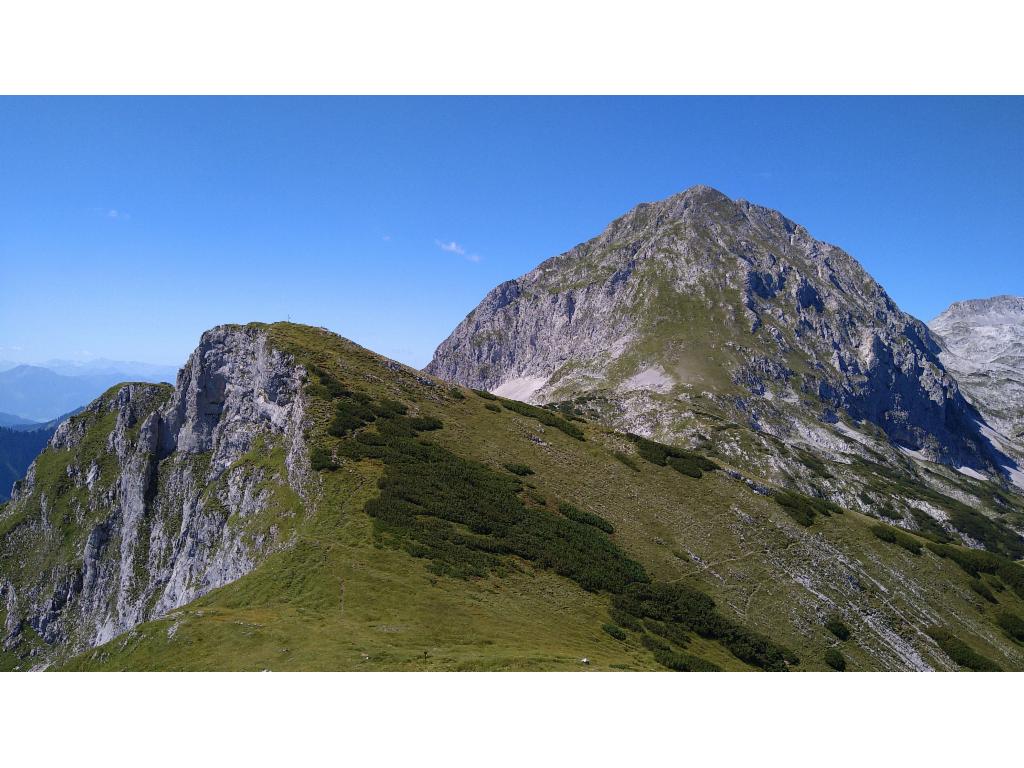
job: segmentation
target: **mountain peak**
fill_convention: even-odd
[[[973,418],[953,379],[940,367],[938,345],[924,324],[902,312],[850,254],[810,236],[806,230],[777,211],[730,197],[707,185],[697,185],[656,203],[642,203],[609,225],[601,235],[547,261],[523,277],[494,289],[438,349],[427,371],[459,383],[544,403],[600,394],[616,408],[616,426],[674,440],[682,434],[676,426],[692,397],[706,396],[721,419],[750,423],[779,437],[815,430],[840,418],[877,424],[895,443],[957,465],[989,467],[988,449],[972,428]],[[642,392],[669,396],[670,402],[651,403]]]
[[[1024,297],[1004,294],[988,298],[963,300],[952,303],[948,308],[935,318],[932,322],[942,324],[945,320],[953,318],[965,318],[973,316],[988,315],[995,313],[1006,313],[1008,321],[1013,322],[1013,317],[1017,316],[1016,323],[1021,322],[1020,316],[1024,316]]]

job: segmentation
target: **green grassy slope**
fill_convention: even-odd
[[[694,471],[693,457],[653,457],[644,445],[606,428],[457,388],[385,360],[325,331],[282,323],[268,327],[272,343],[309,369],[309,439],[319,481],[315,503],[295,525],[295,545],[272,555],[246,577],[67,662],[64,669],[408,669],[767,669],[828,670],[842,663],[847,669],[1024,668],[1024,645],[1010,636],[1008,616],[1024,616],[1024,592],[1015,580],[1021,567],[1006,559],[980,568],[956,556],[963,548],[933,551],[925,538],[904,534],[922,545],[919,552],[877,535],[873,518],[808,502],[782,504],[722,470]],[[843,640],[825,626],[837,618],[850,632]]]

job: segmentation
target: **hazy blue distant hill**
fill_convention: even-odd
[[[22,418],[13,414],[5,413],[0,412],[0,427],[21,428],[35,428],[41,426],[38,422]]]
[[[167,378],[173,380],[173,376],[151,376],[142,371],[104,371],[71,376],[61,374],[42,366],[20,365],[6,371],[0,371],[0,412],[12,414],[27,420],[46,422],[74,410],[96,398],[112,385],[129,380],[161,381]]]
[[[176,366],[146,363],[135,361],[122,361],[99,358],[85,362],[59,359],[48,360],[37,365],[64,376],[76,376],[119,375],[125,380],[163,382],[175,382],[177,371]]]
[[[17,415],[22,418],[40,422],[48,421],[91,401],[111,386],[125,378],[119,374],[105,374],[69,377],[61,375],[42,367],[22,365],[0,373],[0,411]]]

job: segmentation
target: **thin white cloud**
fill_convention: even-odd
[[[455,241],[446,242],[439,240],[435,240],[436,245],[443,251],[460,255],[465,255],[466,250]]]
[[[98,215],[108,219],[126,221],[131,219],[131,215],[127,212],[123,210],[114,208],[94,208],[93,211]]]
[[[386,234],[382,236],[382,240],[386,242],[390,241],[392,239],[390,234]]]
[[[467,252],[466,248],[453,240],[447,242],[440,240],[435,240],[436,246],[443,251],[461,256],[468,261],[475,263],[480,262],[482,258],[479,254]]]

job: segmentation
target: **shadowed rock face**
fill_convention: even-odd
[[[617,403],[620,426],[635,425],[640,417],[622,387],[655,368],[674,382],[676,395],[707,394],[725,415],[783,435],[794,418],[833,422],[839,415],[876,424],[897,444],[953,465],[991,467],[990,446],[977,435],[974,412],[939,359],[940,346],[926,325],[901,311],[879,285],[843,250],[818,240],[779,212],[730,198],[707,186],[697,186],[660,202],[642,204],[610,224],[601,235],[492,290],[439,347],[426,371],[475,388],[524,393],[535,402],[562,400],[599,391]]]
[[[269,508],[276,487],[285,487],[301,497],[307,471],[302,430],[305,408],[300,384],[304,373],[289,357],[270,348],[265,334],[259,328],[226,326],[207,332],[179,375],[177,385],[124,384],[114,388],[58,428],[49,447],[15,488],[13,499],[0,522],[0,599],[5,606],[4,647],[12,647],[30,630],[46,644],[67,653],[98,645],[142,622],[164,614],[246,574],[270,552],[284,544],[277,525],[255,530],[246,524]],[[281,467],[257,466],[242,461],[251,452],[269,453],[273,446],[279,451]],[[285,519],[289,510],[274,510]],[[49,660],[43,651],[37,663]]]
[[[984,415],[987,421],[1008,437],[1020,443],[1024,438],[1024,297],[1001,296],[988,299],[956,302],[928,324],[932,331],[940,337],[943,349],[940,358],[947,369],[954,374],[965,393]]]

